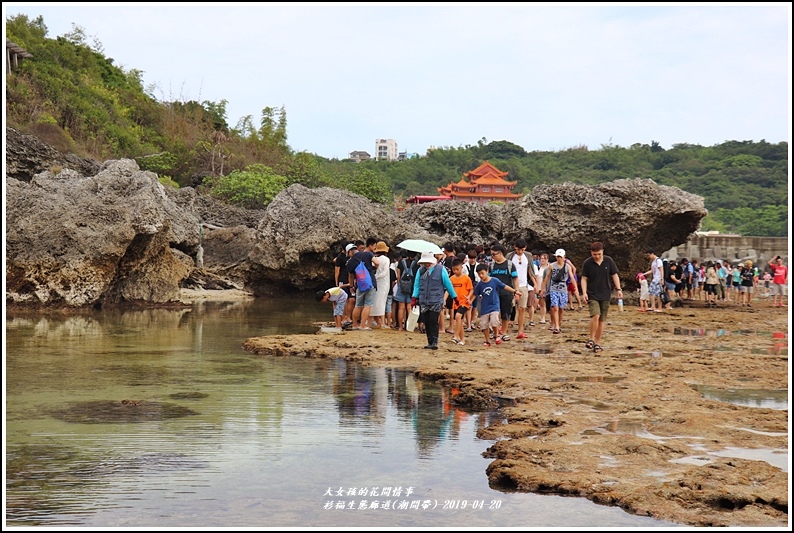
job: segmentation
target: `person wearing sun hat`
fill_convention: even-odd
[[[445,303],[444,298],[445,290],[453,300],[457,295],[444,265],[438,265],[438,261],[432,252],[423,252],[418,260],[420,267],[416,273],[411,303],[412,308],[419,304],[420,314],[424,324],[428,344],[423,348],[438,350],[439,332],[439,317]]]
[[[379,261],[375,274],[377,288],[374,302],[371,308],[370,317],[375,323],[375,327],[382,328],[386,327],[384,320],[388,296],[391,291],[390,277],[390,262],[387,255],[389,251],[388,245],[383,241],[378,241],[374,249],[375,256]]]

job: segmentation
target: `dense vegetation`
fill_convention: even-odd
[[[156,172],[164,183],[180,186],[195,186],[229,202],[249,207],[263,207],[281,190],[294,182],[310,187],[330,186],[349,190],[381,203],[401,205],[412,194],[437,194],[437,187],[459,180],[462,174],[488,159],[517,183],[516,192],[528,192],[538,184],[570,182],[596,184],[623,178],[649,178],[662,185],[671,185],[704,197],[708,214],[701,229],[761,236],[788,236],[788,143],[729,141],[710,147],[680,143],[666,149],[655,142],[624,147],[605,144],[595,150],[581,145],[557,152],[528,151],[512,142],[480,140],[474,145],[433,149],[425,155],[399,162],[331,160],[305,152],[296,153],[288,146],[286,109],[264,106],[257,123],[250,114],[232,127],[227,123],[226,101],[160,101],[153,95],[155,87],[143,87],[141,70],[119,68],[105,55],[101,44],[78,26],[63,36],[48,39],[45,21],[21,15],[7,19],[6,37],[34,55],[22,61],[6,81],[8,125],[41,138],[59,150],[101,160],[124,157],[135,158],[142,168]]]

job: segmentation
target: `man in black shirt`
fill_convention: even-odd
[[[603,349],[600,344],[610,304],[612,289],[617,288],[619,300],[623,298],[623,294],[616,264],[612,258],[604,255],[604,245],[600,242],[593,242],[591,246],[591,256],[584,261],[581,272],[581,284],[584,302],[587,303],[590,316],[589,339],[586,344],[586,348],[593,349],[594,353],[600,353]]]

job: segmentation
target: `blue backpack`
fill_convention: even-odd
[[[358,291],[365,292],[373,288],[373,285],[371,276],[363,261],[359,261],[359,263],[354,270],[354,273],[356,281],[356,287]]]

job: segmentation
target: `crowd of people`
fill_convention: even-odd
[[[646,272],[640,272],[636,276],[640,286],[640,311],[662,312],[666,309],[671,309],[675,301],[702,301],[709,307],[718,307],[718,302],[741,306],[752,307],[753,296],[773,297],[773,307],[782,307],[786,293],[788,269],[779,255],[774,258],[762,269],[749,260],[733,265],[728,261],[709,261],[699,264],[697,258],[690,261],[686,258],[675,261],[659,258],[653,250],[646,250],[646,256],[650,262],[650,269]]]
[[[517,339],[528,338],[527,328],[548,324],[551,334],[562,334],[564,310],[581,311],[586,304],[591,317],[590,338],[585,346],[597,353],[603,350],[600,341],[613,290],[622,298],[617,268],[613,260],[604,254],[602,243],[593,243],[590,257],[582,264],[581,276],[562,248],[557,249],[551,262],[547,251],[539,250],[527,251],[527,242],[522,238],[513,242],[511,251],[497,241],[483,245],[471,244],[457,251],[452,243],[446,243],[439,254],[391,250],[386,242],[371,238],[347,244],[334,261],[335,286],[317,293],[317,301],[331,301],[336,327],[365,331],[375,328],[407,329],[407,317],[415,307],[419,310],[419,330],[427,336],[427,349],[438,349],[441,333],[451,334],[451,342],[462,345],[466,343],[465,332],[482,331],[484,347],[509,341],[512,323],[516,321]]]
[[[415,307],[419,310],[418,330],[427,336],[426,349],[437,350],[442,333],[451,335],[450,342],[461,345],[466,343],[466,333],[481,331],[484,348],[509,341],[512,323],[516,323],[516,339],[524,339],[536,324],[546,325],[553,335],[562,334],[564,311],[581,311],[586,307],[590,317],[588,342],[584,346],[595,353],[603,351],[601,340],[613,293],[622,305],[623,294],[617,266],[600,242],[592,242],[590,255],[578,269],[567,257],[564,249],[558,248],[551,259],[548,251],[528,250],[526,240],[519,238],[513,242],[510,251],[498,241],[482,245],[472,243],[459,250],[448,241],[439,254],[392,249],[384,240],[370,239],[348,243],[334,260],[335,286],[317,293],[317,301],[331,301],[336,327],[364,331],[378,328],[409,329],[409,315]],[[640,289],[640,311],[661,312],[672,307],[674,300],[704,300],[707,306],[716,306],[720,301],[749,307],[761,279],[775,307],[783,306],[788,270],[779,255],[771,261],[763,274],[749,261],[733,267],[728,261],[664,260],[648,249],[649,271],[636,274]]]

